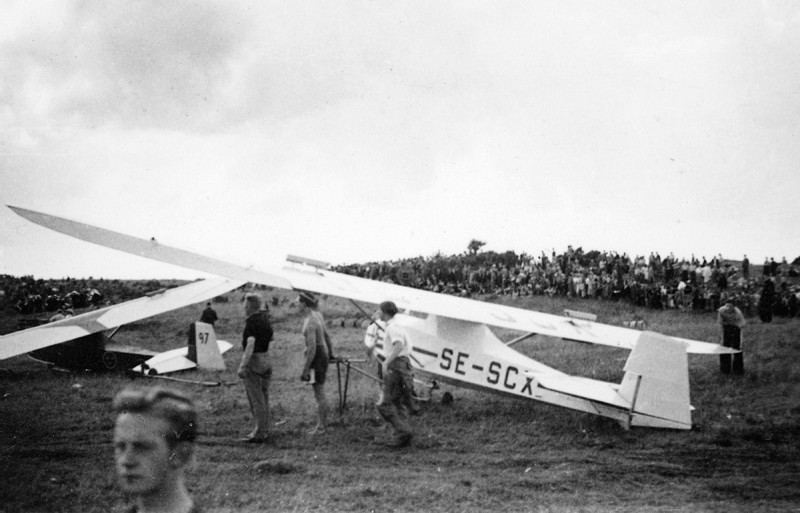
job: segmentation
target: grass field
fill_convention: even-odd
[[[726,511],[800,511],[800,320],[764,324],[753,318],[745,331],[745,376],[720,376],[716,358],[693,355],[690,360],[694,428],[690,431],[635,429],[627,432],[610,420],[542,404],[443,385],[413,419],[416,436],[410,449],[397,452],[379,444],[388,436],[373,407],[377,384],[357,375],[351,376],[349,407],[328,433],[314,438],[304,434],[315,422],[312,390],[299,380],[303,346],[299,333],[301,319],[295,308],[283,301],[292,294],[266,291],[265,298],[276,297],[280,305],[271,307],[276,334],[270,351],[276,364],[271,394],[276,436],[274,444],[255,446],[235,442],[252,428],[244,390],[234,375],[240,354],[238,347],[226,354],[227,372],[194,371],[180,377],[222,381],[220,388],[161,382],[193,394],[201,409],[201,433],[197,462],[187,477],[192,494],[205,511],[234,512],[277,511]],[[25,357],[4,360],[0,383],[0,511],[107,512],[126,501],[115,485],[111,443],[113,420],[109,412],[112,395],[125,386],[156,382],[119,376],[55,372]],[[558,314],[565,308],[596,312],[599,321],[614,324],[642,315],[654,331],[713,342],[720,336],[713,315],[637,310],[623,304],[548,298],[501,299],[505,302]],[[618,382],[628,351],[533,338],[516,346],[520,351],[567,372]],[[201,304],[126,326],[116,337],[123,342],[163,351],[184,344],[189,323],[200,318]],[[217,303],[219,337],[238,344],[242,326],[241,291],[233,291],[227,303]],[[363,356],[363,329],[348,324],[331,328],[338,354],[357,358]],[[325,318],[354,320],[357,310],[346,301],[331,298],[322,305]],[[336,402],[336,372],[330,378],[329,399]],[[452,393],[456,401],[446,406],[439,401],[444,392]],[[7,332],[15,321],[6,318],[2,328]],[[517,334],[498,333],[509,340]]]

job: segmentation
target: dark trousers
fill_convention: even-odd
[[[387,371],[383,377],[382,397],[377,409],[383,418],[394,427],[396,436],[406,436],[411,434],[408,419],[411,408],[413,385],[413,377],[408,357],[398,357],[389,364]]]
[[[727,354],[720,355],[720,369],[723,374],[728,374],[732,372],[735,374],[743,374],[743,353],[740,352],[733,355]],[[741,329],[733,325],[723,325],[723,346],[739,350],[741,349]]]

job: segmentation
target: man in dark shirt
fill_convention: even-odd
[[[762,322],[767,323],[772,321],[775,298],[775,284],[770,277],[766,277],[763,283],[758,304],[759,316]]]
[[[213,326],[218,319],[217,313],[212,307],[210,302],[208,302],[203,312],[202,312],[200,321],[209,324]]]
[[[248,293],[245,298],[245,310],[246,322],[242,339],[243,356],[237,374],[244,382],[246,393],[255,424],[254,430],[240,441],[259,443],[267,441],[269,433],[269,383],[272,373],[272,367],[267,355],[269,344],[272,339],[273,332],[267,311],[261,309],[262,305],[260,295],[253,293]]]

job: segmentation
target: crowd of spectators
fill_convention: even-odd
[[[92,307],[100,307],[138,297],[162,287],[158,280],[125,281],[127,280],[81,279],[64,278],[60,279],[37,279],[32,276],[15,277],[8,275],[0,275],[0,309],[12,308],[19,313],[30,314],[49,313],[59,311],[65,312]]]
[[[670,308],[698,312],[715,312],[729,297],[748,316],[756,315],[764,280],[772,280],[775,286],[774,309],[776,315],[796,316],[799,289],[791,284],[798,275],[796,263],[788,264],[785,257],[780,265],[769,259],[757,277],[746,256],[742,261],[733,262],[718,255],[708,260],[704,257],[677,258],[672,254],[664,258],[657,253],[633,257],[615,252],[585,251],[569,246],[565,252],[532,256],[525,254],[469,251],[460,255],[424,257],[336,266],[335,271],[370,279],[390,282],[431,291],[468,297],[483,295],[504,295],[525,296],[542,295],[589,298],[613,301],[627,301],[638,306],[660,309]]]
[[[531,256],[524,253],[471,250],[459,255],[423,257],[335,266],[334,271],[375,280],[380,280],[431,291],[468,297],[495,295],[531,296],[538,295],[590,298],[613,301],[626,301],[638,306],[660,309],[677,309],[696,312],[713,312],[730,297],[746,316],[753,316],[766,306],[776,315],[793,317],[798,314],[800,257],[790,264],[784,257],[780,263],[768,258],[758,272],[745,256],[741,261],[727,260],[718,255],[708,260],[704,257],[677,258],[672,254],[664,258],[657,253],[633,257],[615,252],[586,251],[569,246],[565,252]],[[0,308],[10,307],[25,314],[103,306],[142,296],[163,286],[156,280],[130,280],[74,279],[48,280],[0,275]],[[763,287],[768,279],[772,285]]]

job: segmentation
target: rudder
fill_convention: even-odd
[[[198,368],[214,370],[226,370],[225,364],[218,344],[213,326],[208,323],[198,322],[193,323],[190,335],[188,357],[197,364]]]
[[[640,336],[625,365],[625,375],[618,391],[619,395],[632,404],[629,420],[626,427],[635,426],[681,429],[691,429],[691,412],[688,371],[688,357],[683,343],[653,332],[645,331]]]

